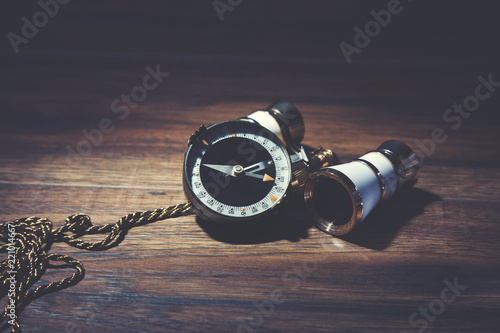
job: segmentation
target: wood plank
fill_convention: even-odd
[[[119,246],[103,252],[82,251],[64,244],[55,244],[50,252],[70,255],[83,263],[87,277],[77,285],[35,300],[20,316],[25,332],[354,332],[415,332],[411,314],[438,304],[448,280],[467,287],[432,320],[426,320],[428,332],[498,332],[500,288],[500,175],[499,96],[497,91],[454,131],[443,119],[444,111],[474,93],[480,75],[498,77],[500,49],[491,43],[491,32],[499,30],[494,4],[468,5],[449,2],[442,6],[413,3],[348,66],[338,48],[340,41],[352,41],[353,27],[369,20],[369,11],[378,8],[372,1],[338,2],[313,1],[307,6],[291,1],[254,1],[240,5],[221,24],[210,2],[196,0],[176,5],[162,1],[152,0],[139,6],[124,1],[70,3],[16,57],[5,44],[0,50],[0,222],[32,215],[50,218],[58,228],[68,215],[79,212],[90,214],[94,224],[114,222],[124,214],[185,202],[182,186],[182,163],[188,137],[201,125],[239,118],[282,97],[296,103],[306,121],[305,145],[330,147],[346,162],[374,148],[387,139],[401,139],[414,148],[437,128],[443,128],[448,136],[425,161],[418,184],[378,207],[352,234],[336,239],[311,226],[311,219],[298,203],[285,215],[256,230],[229,231],[190,215],[132,229]],[[110,109],[112,102],[142,82],[147,66],[158,66],[171,74],[123,119]],[[116,128],[103,136],[88,155],[68,159],[68,147],[77,150],[87,139],[83,131],[92,131],[107,117]],[[21,17],[37,10],[37,5],[22,2],[5,9],[4,26],[11,30],[19,26]],[[38,284],[60,280],[72,271],[50,269]],[[104,235],[85,236],[88,241],[100,241]]]

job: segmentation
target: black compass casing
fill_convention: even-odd
[[[202,219],[220,222],[226,222],[234,224],[265,219],[277,213],[290,196],[292,177],[292,168],[289,154],[283,142],[274,134],[265,128],[248,120],[241,119],[218,123],[207,127],[201,126],[199,130],[191,136],[185,155],[183,173],[183,184],[186,197],[193,203],[193,207],[197,215]]]

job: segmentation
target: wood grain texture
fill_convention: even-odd
[[[444,111],[474,93],[478,76],[491,74],[500,82],[499,49],[488,41],[497,20],[491,5],[471,9],[463,5],[435,7],[419,1],[377,39],[349,66],[339,52],[338,42],[351,38],[352,27],[366,21],[370,10],[382,8],[388,2],[339,2],[313,1],[307,9],[294,1],[281,16],[285,3],[245,2],[221,24],[209,2],[172,5],[168,2],[151,1],[139,8],[131,3],[69,3],[55,19],[17,57],[7,48],[0,50],[0,222],[33,215],[49,218],[59,227],[68,215],[79,212],[88,213],[95,224],[114,222],[124,214],[185,202],[182,186],[182,163],[188,137],[200,126],[237,118],[284,98],[294,102],[306,119],[305,144],[332,148],[346,163],[389,139],[399,139],[418,149],[417,141],[429,139],[434,128],[443,128],[448,136],[425,161],[418,184],[379,207],[350,235],[336,239],[314,228],[299,207],[266,228],[243,234],[221,231],[189,215],[132,229],[118,247],[102,252],[87,252],[57,243],[50,252],[70,255],[84,263],[86,278],[77,285],[34,301],[21,315],[21,324],[25,332],[417,332],[409,317],[439,298],[448,280],[468,287],[433,320],[427,320],[427,332],[497,332],[500,324],[500,141],[499,130],[500,88],[455,130],[442,120]],[[112,102],[141,83],[149,65],[171,74],[123,119],[112,108]],[[72,158],[67,152],[87,140],[82,131],[96,129],[103,118],[109,118],[114,127],[88,155]],[[49,270],[40,283],[55,281],[71,273],[67,270]],[[16,19],[37,7],[15,5],[7,13]],[[102,236],[87,236],[88,240],[99,241]],[[428,15],[429,23],[420,22],[422,15]]]

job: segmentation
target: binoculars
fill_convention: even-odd
[[[403,142],[395,140],[384,141],[376,150],[369,152],[351,162],[342,164],[333,153],[328,160],[320,155],[320,166],[314,170],[314,165],[309,170],[307,178],[303,182],[303,193],[306,206],[311,213],[317,227],[321,230],[332,235],[345,235],[365,219],[376,206],[392,197],[401,189],[412,186],[417,182],[421,164],[413,150]],[[251,119],[272,132],[280,138],[286,146],[294,152],[300,151],[300,145],[305,133],[305,128],[303,118],[295,106],[289,102],[281,101],[273,104],[266,109],[253,112],[245,118]],[[309,155],[309,161],[318,160],[318,156]]]

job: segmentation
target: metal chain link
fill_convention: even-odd
[[[132,213],[124,216],[117,222],[98,226],[92,225],[90,217],[84,214],[77,214],[69,216],[62,227],[54,230],[51,221],[44,218],[30,217],[7,222],[0,224],[0,242],[6,243],[0,246],[0,252],[8,253],[8,257],[0,263],[0,300],[9,294],[9,299],[3,313],[0,318],[0,330],[6,329],[7,325],[11,325],[11,332],[21,332],[18,316],[30,302],[49,293],[67,288],[76,284],[84,278],[85,270],[80,262],[66,255],[48,254],[53,243],[64,242],[77,248],[93,251],[103,251],[119,245],[129,229],[164,219],[187,215],[192,213],[192,203],[185,203],[149,211]],[[45,273],[48,268],[71,268],[76,271],[71,276],[50,284],[33,287]],[[78,238],[84,235],[109,233],[102,241],[93,243]],[[15,317],[9,321],[10,299],[16,300],[13,305],[15,309]],[[13,244],[9,236],[9,230],[15,229],[15,241]],[[54,266],[51,261],[63,262],[63,265]],[[11,284],[15,285],[15,289],[11,288]],[[73,235],[66,234],[70,231]],[[10,291],[15,290],[15,295]]]

